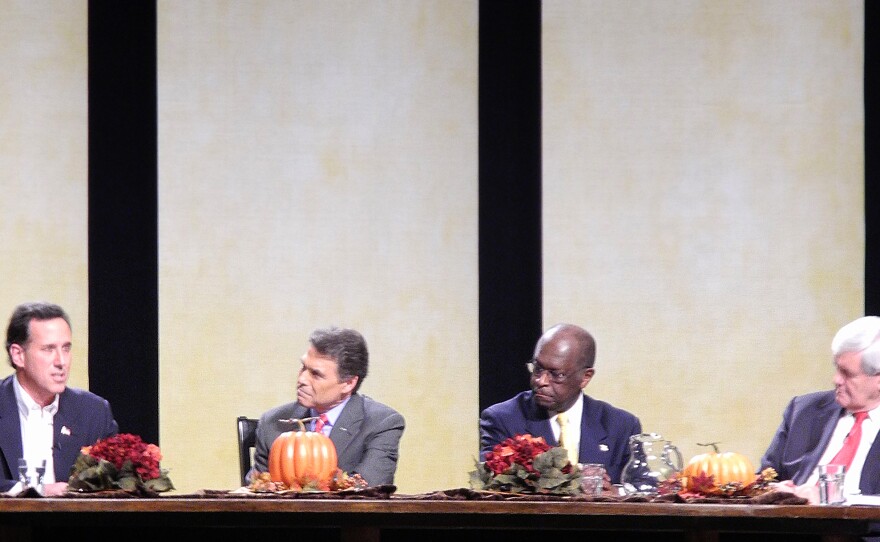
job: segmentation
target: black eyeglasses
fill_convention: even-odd
[[[527,369],[535,379],[540,379],[543,374],[547,374],[552,382],[562,383],[571,375],[562,371],[546,369],[540,365],[537,359],[534,358],[526,363],[526,367]]]

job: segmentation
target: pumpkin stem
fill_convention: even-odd
[[[280,419],[277,421],[284,423],[297,423],[299,427],[298,430],[301,431],[306,431],[305,422],[313,421],[318,419],[318,417],[304,417],[306,418],[294,419]]]
[[[700,446],[712,446],[713,449],[715,453],[719,453],[719,449],[717,445],[721,443],[719,442],[711,442],[709,443],[696,443]]]

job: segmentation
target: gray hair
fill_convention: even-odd
[[[880,316],[863,316],[843,326],[834,336],[831,346],[832,353],[835,359],[842,353],[861,352],[861,368],[864,373],[871,376],[880,374],[880,340]]]

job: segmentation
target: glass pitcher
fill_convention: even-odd
[[[683,458],[677,447],[657,433],[644,433],[630,436],[629,441],[631,456],[622,473],[621,480],[625,491],[629,494],[656,494],[660,483],[682,470],[683,466]]]

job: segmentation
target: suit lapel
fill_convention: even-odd
[[[558,445],[558,442],[553,433],[548,412],[544,409],[538,406],[534,399],[534,392],[530,392],[527,403],[528,407],[528,412],[526,413],[524,426],[525,432],[535,437],[542,437],[549,445]]]
[[[22,454],[21,429],[13,385],[13,376],[9,376],[0,383],[0,432],[9,437],[3,439],[2,456],[8,470],[13,477],[17,478],[17,467],[18,459]]]
[[[353,439],[355,434],[359,432],[364,420],[364,401],[362,396],[358,394],[354,394],[350,398],[341,412],[335,423],[332,427],[329,437],[334,444],[337,450],[337,455],[341,456]]]
[[[875,438],[873,443],[867,454],[862,470],[859,486],[863,494],[880,494],[880,438]]]
[[[579,460],[581,463],[594,462],[604,462],[606,458],[607,454],[601,454],[600,445],[607,440],[608,436],[607,428],[600,423],[600,413],[597,403],[585,395],[583,400],[584,402],[581,424],[581,434],[579,450]]]
[[[803,484],[811,476],[829,443],[843,409],[834,399],[833,394],[830,394],[828,399],[823,403],[817,406],[816,419],[823,424],[823,428],[821,437],[816,447],[809,453],[805,462],[805,468],[800,470],[800,475],[794,481],[799,484]]]

